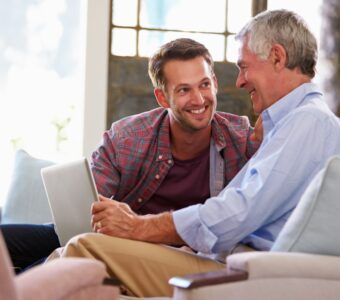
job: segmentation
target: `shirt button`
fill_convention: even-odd
[[[159,155],[158,159],[159,157],[160,161],[163,157],[163,155]]]
[[[140,203],[144,200],[142,198],[138,198],[137,202],[138,200],[138,203]]]
[[[155,174],[155,179],[158,179],[156,180],[160,179],[160,175],[158,173],[156,176]]]

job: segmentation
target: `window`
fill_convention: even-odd
[[[201,42],[207,46],[215,61],[235,61],[236,50],[233,36],[251,16],[252,10],[252,0],[215,0],[210,4],[205,0],[112,0],[112,20],[111,43],[111,54],[119,56],[134,56],[149,57],[158,47],[166,42],[179,37],[189,37]]]
[[[83,86],[81,72],[82,43],[81,38],[81,0],[29,0],[25,1],[2,1],[0,13],[0,47],[2,55],[0,57],[0,143],[1,147],[0,166],[0,205],[5,196],[13,165],[13,157],[16,149],[23,148],[35,157],[58,161],[67,160],[81,155],[82,121],[82,96]]]

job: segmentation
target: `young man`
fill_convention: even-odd
[[[317,56],[317,45],[314,37],[302,19],[293,12],[279,10],[261,13],[251,20],[236,37],[240,43],[238,64],[239,72],[236,85],[249,93],[255,112],[260,113],[263,121],[264,139],[258,151],[221,193],[209,199],[203,204],[198,204],[172,212],[142,216],[131,212],[127,204],[117,202],[101,197],[102,201],[93,205],[93,226],[99,234],[94,233],[82,235],[72,239],[65,247],[62,256],[77,256],[94,257],[106,263],[110,275],[119,278],[128,293],[139,296],[150,296],[171,295],[172,291],[167,282],[173,276],[224,268],[225,266],[217,261],[152,243],[176,245],[186,244],[196,251],[219,254],[231,252],[239,244],[247,245],[257,250],[268,250],[298,202],[305,189],[314,176],[331,156],[340,153],[340,120],[331,112],[322,98],[322,94],[311,81],[314,76]]]
[[[208,198],[217,195],[232,179],[257,149],[259,143],[250,141],[252,131],[247,118],[216,111],[217,99],[217,80],[214,73],[214,63],[208,50],[201,44],[189,39],[178,39],[162,46],[158,52],[150,59],[149,74],[155,87],[155,96],[161,108],[123,119],[112,124],[112,128],[104,133],[102,143],[92,155],[92,170],[99,193],[109,198],[113,196],[116,200],[129,205],[133,211],[141,215],[179,209],[193,204],[202,203]],[[1,225],[2,230],[15,267],[24,268],[36,261],[47,256],[51,251],[60,246],[53,226],[41,225]]]

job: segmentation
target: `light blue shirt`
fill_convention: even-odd
[[[188,207],[174,212],[173,216],[176,229],[181,238],[192,248],[203,253],[216,253],[225,252],[231,249],[238,243],[246,243],[259,250],[269,250],[280,231],[298,202],[305,189],[314,176],[325,164],[332,155],[340,154],[340,121],[330,110],[323,100],[322,95],[313,83],[306,83],[297,88],[271,106],[262,113],[264,131],[264,139],[258,151],[229,184],[215,197],[209,198],[205,203]]]

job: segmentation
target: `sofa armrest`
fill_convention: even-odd
[[[227,268],[234,271],[247,272],[250,280],[257,278],[288,278],[293,276],[296,278],[304,278],[334,280],[340,280],[340,257],[332,256],[309,254],[304,253],[268,252],[248,252],[246,253],[239,253],[227,257]]]
[[[174,277],[169,280],[169,284],[173,285],[175,287],[188,289],[200,287],[209,285],[213,285],[222,283],[226,283],[244,280],[248,278],[247,272],[236,271],[224,269],[216,271],[191,274],[181,277]]]
[[[182,277],[174,277],[169,280],[169,284],[182,289],[191,289],[199,287],[231,282],[256,279],[275,278],[302,278],[332,280],[340,280],[340,257],[320,255],[297,253],[263,252],[246,252],[232,255],[227,258],[227,268],[224,270],[186,275]]]

